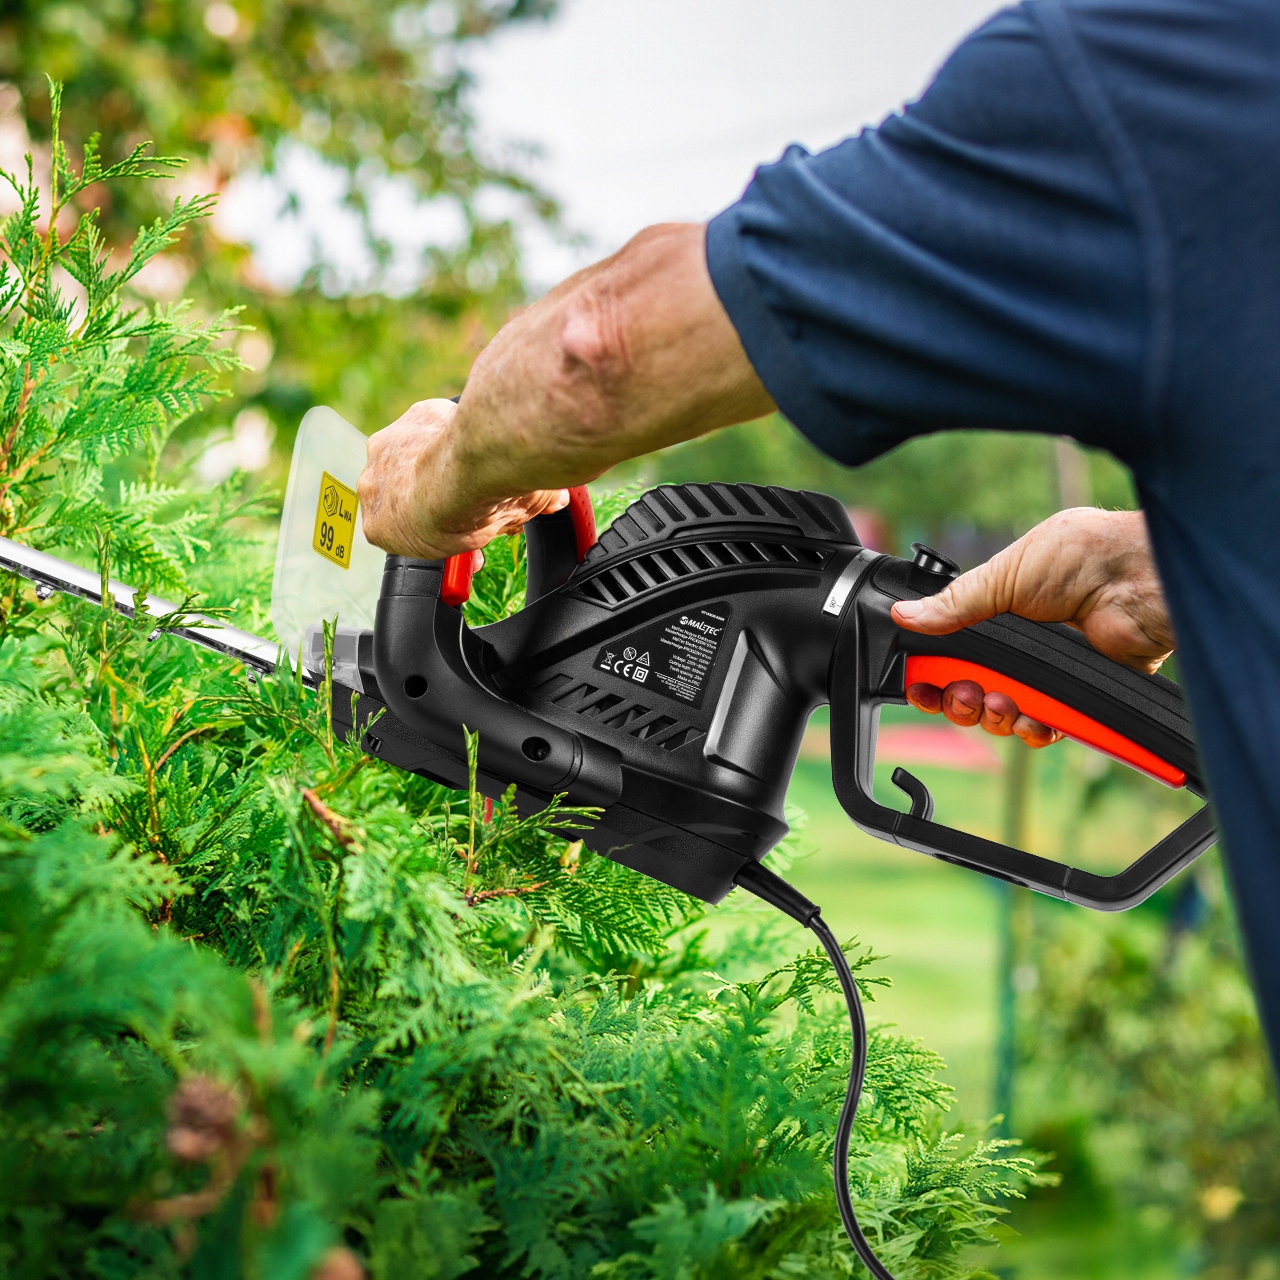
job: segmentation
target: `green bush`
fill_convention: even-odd
[[[587,851],[573,837],[582,815],[553,806],[533,820],[390,768],[335,739],[327,705],[287,674],[251,683],[241,667],[167,635],[182,615],[124,617],[81,601],[40,600],[18,579],[4,579],[0,674],[0,1270],[12,1277],[380,1278],[482,1276],[832,1277],[859,1274],[837,1222],[829,1175],[831,1136],[848,1069],[848,1028],[825,957],[752,908],[720,914]],[[236,527],[236,488],[194,495],[164,471],[167,434],[208,395],[230,317],[196,324],[179,309],[129,308],[121,292],[130,274],[206,203],[183,204],[139,237],[127,266],[112,274],[91,211],[67,229],[56,211],[83,184],[162,168],[139,155],[102,175],[90,150],[77,176],[58,147],[54,93],[54,218],[43,216],[35,182],[18,182],[24,206],[4,224],[0,361],[2,530],[160,588],[206,591],[241,623],[263,626],[264,545]],[[938,1057],[884,1028],[874,1032],[852,1167],[866,1231],[902,1280],[942,1280],[973,1274],[964,1257],[1033,1172],[1032,1160],[945,1132]],[[494,547],[479,585],[476,621],[517,608],[523,583],[517,546]],[[142,453],[146,481],[107,492],[102,468]],[[849,948],[868,998],[870,954]],[[80,283],[78,303],[58,290],[61,271]]]

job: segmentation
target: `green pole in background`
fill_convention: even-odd
[[[1015,972],[1029,922],[1026,892],[1004,882],[997,882],[997,970],[996,974],[997,1032],[992,1114],[1002,1116],[997,1129],[1001,1136],[1009,1135],[1014,1097],[1016,1062],[1016,1003]],[[1024,848],[1027,810],[1030,790],[1032,752],[1017,739],[1010,739],[1006,752],[1005,787],[1002,840],[1015,848]]]
[[[1032,925],[1030,892],[997,881],[997,1033],[992,1112],[1003,1117],[998,1129],[1002,1136],[1008,1136],[1015,1093],[1017,985],[1019,959],[1027,957]],[[1032,751],[1015,738],[1007,743],[1003,824],[1002,837],[1005,843],[1021,849],[1025,847],[1028,805],[1030,796]],[[1072,439],[1061,437],[1052,442],[1060,510],[1087,505],[1093,500],[1089,457]]]

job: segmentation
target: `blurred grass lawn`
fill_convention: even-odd
[[[856,935],[885,959],[877,969],[892,976],[893,988],[879,992],[867,1012],[870,1022],[891,1023],[943,1055],[949,1067],[943,1078],[957,1090],[953,1117],[980,1131],[991,1117],[996,1016],[997,882],[864,835],[846,817],[832,791],[829,763],[801,757],[788,797],[809,815],[799,843],[810,852],[791,867],[786,876],[822,907],[823,914],[841,938]],[[1174,825],[1185,810],[1185,799],[1141,778],[1108,789],[1088,813],[1081,812],[1085,788],[1098,782],[1098,761],[1085,749],[1066,743],[1036,754],[1031,774],[1025,845],[1030,851],[1099,871],[1119,870]],[[1192,1274],[1165,1234],[1078,1210],[1067,1216],[1044,1205],[1015,1210],[1009,1223],[1022,1234],[983,1261],[998,1274],[1022,1279],[1157,1280]],[[1003,772],[980,773],[883,759],[876,764],[876,794],[880,802],[906,809],[905,798],[888,782],[894,763],[902,763],[925,782],[936,799],[935,820],[999,839],[1007,801]],[[885,708],[883,723],[922,723],[927,719],[906,708]],[[1000,742],[1001,753],[1026,749],[1016,742]],[[814,719],[815,729],[825,725],[825,711]]]

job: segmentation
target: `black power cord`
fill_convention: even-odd
[[[834,1149],[834,1184],[837,1203],[843,1226],[855,1252],[874,1280],[895,1280],[879,1260],[860,1229],[851,1200],[848,1181],[848,1154],[857,1109],[865,1077],[868,1044],[865,1021],[858,989],[847,959],[837,939],[821,916],[818,907],[770,870],[755,862],[749,862],[737,875],[735,883],[794,918],[814,933],[827,953],[836,972],[847,1006],[851,1027],[851,1067],[846,1095],[837,1125]]]

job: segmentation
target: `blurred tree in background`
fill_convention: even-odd
[[[808,488],[833,494],[855,510],[855,523],[864,542],[886,551],[905,552],[913,540],[925,540],[953,555],[965,568],[974,565],[1061,507],[1092,502],[1105,507],[1133,508],[1136,504],[1128,471],[1110,456],[1044,437],[994,432],[951,432],[917,438],[865,466],[850,469],[826,457],[777,415],[721,431],[619,467],[617,477],[655,483],[725,479]]]
[[[556,207],[510,168],[489,163],[477,152],[458,49],[508,23],[546,15],[553,0],[446,0],[403,6],[371,0],[120,0],[9,0],[0,7],[0,76],[11,86],[0,94],[0,144],[12,169],[30,140],[47,148],[49,120],[45,73],[65,83],[62,134],[73,151],[94,131],[107,161],[118,160],[142,140],[191,162],[176,180],[125,194],[97,187],[82,202],[98,204],[110,242],[180,194],[223,192],[239,177],[271,173],[283,214],[307,194],[296,188],[319,175],[337,175],[365,242],[352,251],[369,262],[365,280],[342,281],[331,262],[317,260],[295,290],[276,292],[256,270],[250,249],[196,226],[137,283],[138,292],[163,299],[184,294],[213,314],[235,304],[257,333],[240,341],[249,371],[228,378],[234,397],[188,424],[185,435],[198,437],[252,405],[267,411],[286,449],[303,411],[325,401],[369,431],[387,423],[415,397],[457,391],[477,350],[522,294],[509,211],[522,205],[534,216],[554,218]],[[390,182],[424,210],[447,210],[461,231],[448,245],[430,244],[388,292],[395,246],[377,235],[371,202]]]
[[[475,356],[512,308],[524,300],[512,215],[556,220],[556,205],[513,166],[492,162],[478,150],[459,50],[511,23],[549,16],[555,0],[444,0],[402,6],[373,0],[99,0],[10,0],[0,10],[0,75],[14,87],[0,94],[0,151],[11,166],[30,136],[38,146],[49,134],[45,72],[65,82],[63,133],[72,149],[97,130],[108,162],[144,140],[191,162],[180,178],[124,196],[93,190],[110,240],[178,194],[227,192],[237,181],[270,174],[270,195],[286,218],[309,198],[308,188],[335,179],[356,238],[346,257],[368,264],[355,280],[317,248],[314,264],[293,289],[271,288],[250,248],[198,225],[136,284],[154,298],[190,296],[211,313],[236,305],[255,332],[239,339],[248,370],[226,376],[230,397],[183,426],[174,442],[198,453],[211,429],[224,429],[248,408],[242,427],[276,435],[276,475],[307,407],[327,402],[368,433],[394,419],[414,398],[457,393]],[[1060,506],[1067,504],[1055,441],[990,433],[954,433],[917,440],[864,468],[850,470],[823,457],[776,415],[629,465],[610,480],[750,479],[822,489],[874,514],[862,519],[864,539],[900,550],[919,537],[943,547],[965,564],[975,563]],[[427,224],[446,211],[458,230],[425,246],[410,262],[378,225],[377,202],[395,188],[402,222]],[[1103,455],[1091,456],[1075,499],[1131,507],[1133,493],[1124,469]]]

